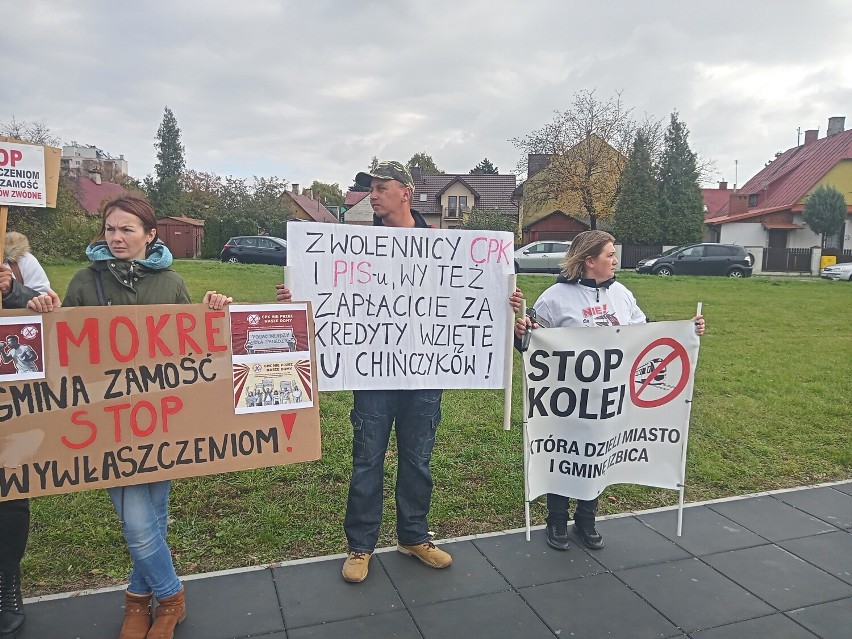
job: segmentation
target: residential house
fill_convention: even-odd
[[[94,177],[78,177],[70,182],[71,187],[78,201],[87,214],[94,216],[100,215],[102,205],[109,201],[125,194],[127,190],[121,185],[110,182],[102,182],[98,173]]]
[[[852,191],[852,130],[844,131],[845,117],[833,117],[829,119],[826,138],[818,139],[818,130],[806,130],[803,144],[787,150],[770,162],[740,189],[730,193],[728,202],[713,215],[709,212],[704,222],[713,229],[719,242],[742,244],[750,250],[764,270],[777,271],[794,270],[815,272],[810,249],[821,246],[821,236],[813,231],[805,224],[802,214],[807,198],[819,185],[833,186],[843,193],[847,200],[847,220],[841,232],[829,239],[828,247],[840,251],[849,246],[852,229],[850,198]],[[798,254],[805,255],[797,266],[792,264]]]
[[[128,175],[128,164],[123,155],[116,158],[92,145],[81,145],[73,141],[70,146],[63,146],[60,161],[60,167],[63,174],[79,177],[87,177],[93,174],[97,174],[97,179],[102,179],[108,182],[116,182],[123,176]]]
[[[343,217],[345,224],[362,225],[372,225],[373,221],[373,210],[369,200],[369,191],[347,191],[345,198],[345,204],[346,210]]]
[[[705,221],[718,215],[723,206],[728,204],[730,196],[733,191],[729,189],[727,181],[720,181],[717,188],[702,188],[701,191],[704,202]],[[711,242],[719,241],[713,228],[709,227],[705,227],[704,241]]]
[[[580,233],[591,228],[591,220],[577,192],[567,192],[559,198],[550,198],[536,192],[552,190],[544,185],[554,176],[551,164],[556,156],[544,154],[529,154],[527,180],[522,184],[516,196],[520,203],[518,242],[523,245],[539,240],[570,240]],[[596,221],[596,228],[604,230],[611,230],[609,215],[614,204],[616,182],[611,166],[623,167],[626,160],[623,155],[601,138],[593,134],[590,138],[579,143],[575,148],[592,146],[591,154],[604,170],[598,172],[600,177],[592,182],[592,187],[598,200],[597,207],[599,212]],[[580,158],[590,153],[584,149],[575,154]],[[620,176],[620,168],[616,173]]]
[[[285,191],[281,197],[292,204],[293,215],[295,220],[329,223],[339,223],[337,218],[317,200],[313,199],[311,189],[306,187],[300,195],[298,183],[291,184],[291,191]]]
[[[463,221],[464,215],[476,208],[487,211],[496,211],[511,218],[514,223],[517,219],[518,210],[512,195],[516,187],[516,176],[512,174],[484,174],[486,173],[425,175],[416,167],[411,171],[415,187],[412,204],[412,208],[421,213],[429,225],[438,228],[459,228]]]

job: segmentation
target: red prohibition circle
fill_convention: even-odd
[[[630,392],[631,400],[637,407],[646,408],[653,408],[658,407],[675,399],[683,390],[688,382],[690,368],[688,355],[684,347],[678,342],[672,338],[664,337],[654,341],[645,348],[634,361],[631,371]],[[657,370],[664,368],[678,357],[681,361],[683,374],[675,387],[668,394],[653,400],[643,400],[638,396],[649,384]],[[672,351],[651,373],[642,385],[637,389],[634,382],[637,370],[644,357],[653,349],[659,346],[670,346]]]

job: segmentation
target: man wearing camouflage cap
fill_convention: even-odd
[[[396,503],[398,551],[417,558],[430,567],[445,568],[452,563],[451,555],[432,544],[427,521],[433,485],[429,466],[437,427],[440,420],[442,389],[354,391],[354,407],[350,415],[354,430],[353,451],[353,465],[344,527],[349,545],[349,553],[343,567],[343,578],[351,582],[359,582],[366,578],[369,560],[377,542],[382,516],[384,461],[391,430],[395,423],[398,453]],[[373,171],[357,173],[355,180],[359,185],[370,187],[370,203],[374,212],[374,226],[429,228],[420,212],[410,209],[415,186],[412,177],[404,165],[395,161],[382,161]]]
[[[354,407],[350,414],[353,430],[353,462],[344,527],[350,549],[342,571],[345,581],[357,583],[367,578],[369,562],[377,542],[382,518],[384,461],[392,427],[395,422],[398,453],[396,503],[398,550],[434,568],[445,568],[453,562],[451,556],[432,543],[427,521],[433,486],[430,463],[436,430],[441,416],[442,389],[402,389],[398,390],[354,390]],[[398,161],[382,161],[372,171],[357,173],[355,182],[370,189],[370,203],[374,212],[374,226],[413,228],[429,228],[422,214],[410,208],[415,186],[409,171]],[[282,283],[277,288],[277,301],[290,301],[291,293]]]

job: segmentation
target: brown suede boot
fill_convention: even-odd
[[[119,639],[146,639],[148,632],[152,625],[151,610],[152,595],[138,595],[125,591],[125,607],[124,620]]]
[[[186,618],[185,597],[185,591],[183,587],[179,592],[169,597],[162,599],[158,599],[158,605],[155,612],[155,621],[147,635],[147,639],[173,639],[176,626]]]

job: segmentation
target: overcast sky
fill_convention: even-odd
[[[485,156],[504,173],[514,171],[521,154],[508,140],[531,132],[552,120],[554,111],[570,107],[575,92],[588,89],[604,100],[620,91],[625,105],[665,121],[675,108],[689,128],[691,148],[716,164],[710,179],[744,183],[777,153],[797,145],[797,128],[825,130],[830,116],[847,116],[847,127],[852,127],[852,6],[848,0],[719,0],[712,2],[644,0],[577,2],[570,0],[359,0],[189,0],[106,2],[90,0],[2,0],[0,118],[44,122],[64,141],[93,145],[128,160],[131,175],[141,178],[154,171],[156,133],[166,105],[172,108],[182,132],[187,168],[243,177],[274,175],[306,186],[315,180],[339,184],[344,191],[372,158],[405,160],[425,150],[445,172],[466,173]]]

